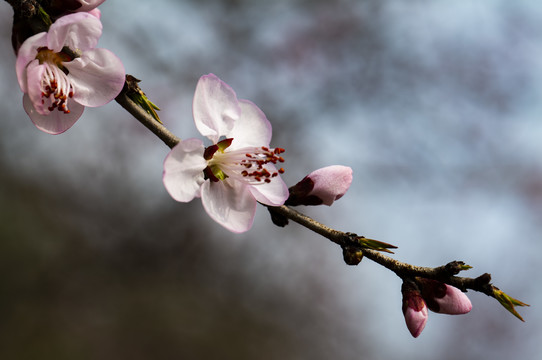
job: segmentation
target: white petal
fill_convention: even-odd
[[[234,122],[238,119],[241,111],[234,90],[213,74],[209,74],[201,77],[198,82],[193,101],[193,115],[196,127],[201,134],[207,137],[216,144],[220,137],[230,132],[233,127]]]
[[[279,175],[278,177],[272,178],[270,183],[263,183],[256,185],[249,186],[250,191],[257,201],[263,204],[273,206],[278,206],[283,205],[286,200],[288,199],[289,195],[288,187],[281,178]],[[266,169],[271,173],[277,172],[276,171],[275,167],[272,165],[265,165]]]
[[[43,77],[46,70],[46,65],[40,65],[38,60],[33,60],[27,67],[26,74],[27,84],[26,88],[26,92],[33,105],[34,110],[36,110],[39,114],[44,115],[48,115],[50,112],[42,102],[42,97],[41,82]]]
[[[56,52],[60,52],[63,47],[66,46],[73,50],[79,50],[83,51],[95,48],[102,33],[102,25],[99,19],[92,15],[84,12],[80,12],[64,16],[55,21],[50,27],[48,33],[48,48]]]
[[[182,202],[188,202],[199,195],[201,185],[204,181],[203,172],[207,164],[203,157],[204,147],[201,140],[192,138],[183,140],[173,148],[167,156],[164,162],[163,181],[165,187],[169,194],[176,200]]]
[[[86,106],[92,107],[101,106],[114,99],[120,92],[124,86],[125,78],[125,73],[123,65],[119,58],[107,49],[94,49],[85,52],[82,56],[64,64],[69,71],[69,78],[71,83],[74,88],[74,100]]]
[[[241,109],[241,115],[234,124],[232,130],[226,134],[226,137],[234,139],[229,149],[232,150],[250,146],[254,146],[258,147],[263,146],[269,146],[272,133],[272,128],[264,113],[254,104],[247,100],[239,100],[239,104]]]
[[[236,233],[244,232],[250,229],[253,223],[257,205],[256,201],[246,186],[242,183],[238,181],[230,181],[226,180],[224,181],[212,182],[208,181],[203,184],[201,191],[202,203],[206,211],[211,218],[229,230]]]
[[[34,108],[32,102],[26,93],[23,98],[23,107],[36,127],[42,131],[54,135],[62,133],[72,127],[82,114],[85,107],[75,102],[71,102],[69,107],[70,111],[69,115],[56,109],[52,111],[47,115],[43,115],[37,112]]]
[[[16,72],[19,84],[22,91],[26,93],[27,92],[27,88],[26,69],[29,63],[35,60],[37,53],[37,49],[41,47],[47,46],[47,33],[43,32],[35,35],[25,40],[19,49],[17,56],[16,65]]]

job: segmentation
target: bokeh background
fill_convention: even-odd
[[[293,223],[283,230],[272,225],[265,210],[260,207],[253,230],[241,235],[230,234],[207,217],[198,201],[183,205],[170,199],[161,183],[162,163],[169,149],[113,102],[101,108],[87,110],[78,123],[64,135],[52,136],[37,131],[23,111],[10,42],[12,10],[7,3],[0,4],[1,93],[0,168],[0,359],[326,359],[537,359],[542,349],[540,266],[542,217],[542,6],[538,1],[340,0],[219,0],[147,1],[109,0],[101,6],[104,32],[99,45],[113,50],[124,62],[127,72],[139,78],[146,93],[161,106],[162,121],[181,138],[197,136],[190,113],[192,96],[198,77],[212,71],[232,86],[240,98],[248,98],[260,106],[274,126],[273,145],[287,148],[286,181],[290,186],[318,167],[335,164],[352,166],[355,180],[347,195],[331,207],[301,209],[329,226],[396,244],[396,258],[416,265],[435,266],[459,259],[473,266],[471,277],[490,271],[497,286],[533,306],[519,309],[526,320],[523,324],[485,295],[469,292],[474,308],[468,316],[430,315],[426,328],[418,340],[410,337],[401,312],[400,279],[366,259],[358,267],[347,267],[337,246]]]

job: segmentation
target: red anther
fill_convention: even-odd
[[[281,174],[283,174],[285,171],[282,167],[277,171]]]
[[[265,181],[265,183],[270,183],[271,181],[271,179],[267,178],[263,181]]]
[[[252,155],[248,153],[244,155],[248,158],[252,158]]]
[[[216,145],[211,145],[204,150],[204,155],[203,155],[205,160],[210,160],[218,149],[218,146]]]
[[[267,152],[269,151],[269,148],[268,148],[264,146],[262,146],[261,149]]]
[[[215,145],[217,145],[219,150],[223,152],[226,149],[231,145],[234,139],[232,138],[227,138],[220,141]]]
[[[204,174],[204,178],[207,179],[208,179],[212,182],[218,182],[219,180],[214,174],[209,166],[208,166],[203,170]]]
[[[285,161],[283,157],[279,157],[278,160],[278,161],[282,163],[282,162],[286,162]]]
[[[247,177],[249,175],[248,171],[244,170],[241,172],[241,174],[242,176]]]

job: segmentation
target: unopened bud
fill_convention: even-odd
[[[438,313],[456,315],[469,313],[472,308],[472,304],[467,295],[457,288],[435,280],[422,278],[417,278],[416,280],[420,287],[422,296],[430,310]]]
[[[402,301],[402,309],[407,327],[413,337],[418,337],[423,330],[426,324],[428,316],[428,310],[419,290],[414,282],[406,281],[402,283],[401,291],[403,296]]]
[[[362,261],[363,257],[363,252],[359,248],[348,246],[344,246],[342,247],[343,253],[343,258],[346,264],[349,265],[357,265]]]
[[[285,204],[294,206],[299,205],[319,205],[324,204],[330,206],[336,200],[340,199],[350,187],[352,180],[352,168],[339,165],[333,165],[316,170],[309,174],[305,178],[289,189],[290,195]]]

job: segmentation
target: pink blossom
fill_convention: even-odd
[[[38,129],[51,134],[59,134],[70,128],[82,114],[85,106],[94,107],[104,105],[116,97],[123,88],[125,75],[122,63],[113,53],[105,49],[95,48],[102,31],[102,24],[97,17],[85,12],[81,12],[63,16],[53,23],[47,32],[37,34],[27,39],[19,49],[16,65],[16,70],[20,87],[24,94],[23,101],[24,109]],[[64,51],[65,46],[70,52]]]
[[[403,299],[402,302],[402,309],[407,327],[413,337],[417,338],[423,330],[426,324],[428,317],[428,309],[418,289],[412,283],[404,282],[402,288]]]
[[[288,205],[319,205],[324,204],[330,206],[334,201],[339,199],[346,193],[350,186],[352,181],[352,168],[339,165],[333,165],[316,170],[312,172],[294,186],[290,188],[290,196],[286,203]]]
[[[170,195],[177,201],[188,202],[197,197],[201,197],[204,208],[211,218],[229,230],[238,233],[248,231],[252,225],[255,214],[257,202],[272,206],[282,205],[288,196],[288,189],[279,175],[284,170],[275,168],[274,164],[284,161],[280,155],[285,150],[278,148],[269,148],[272,132],[271,125],[261,110],[251,102],[246,100],[238,100],[233,89],[213,74],[201,77],[197,85],[193,102],[193,113],[195,124],[200,133],[210,139],[213,145],[205,147],[200,139],[191,138],[182,141],[170,151],[164,162],[163,182]]]
[[[418,279],[422,295],[430,310],[438,313],[456,315],[469,313],[472,308],[472,304],[467,295],[460,290],[452,286],[435,280],[427,279]]]

